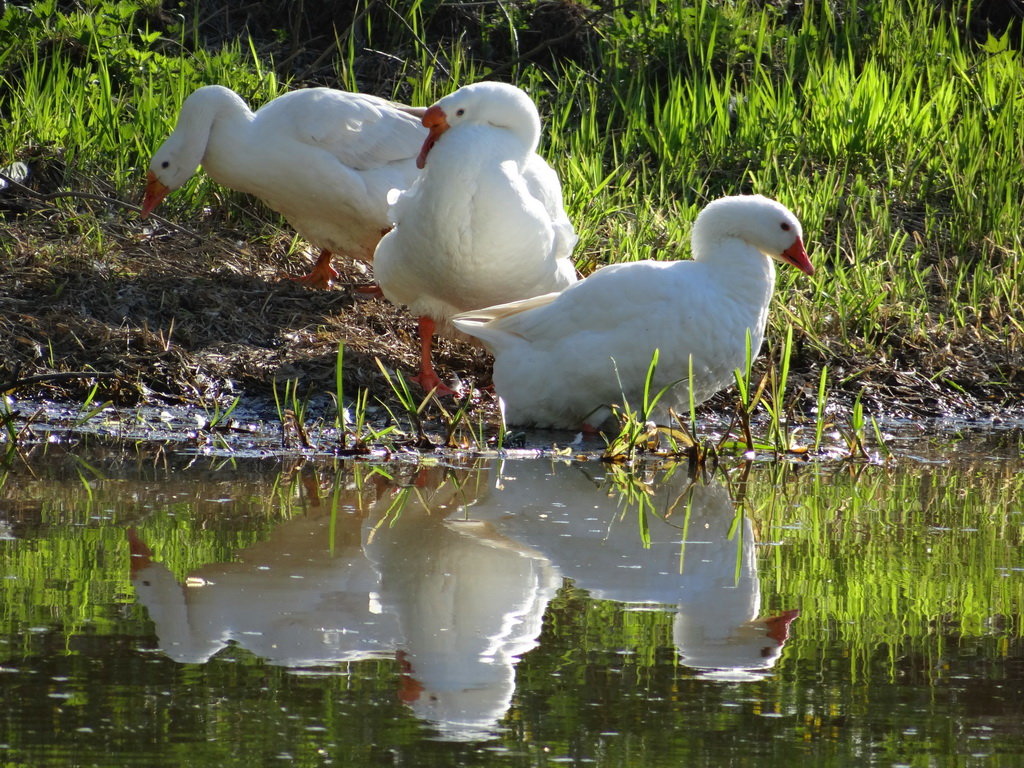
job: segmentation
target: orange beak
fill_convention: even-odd
[[[797,237],[796,241],[782,253],[783,260],[799,269],[808,275],[813,275],[815,271],[806,252],[801,238]]]
[[[151,170],[147,174],[147,184],[141,210],[140,218],[146,218],[172,190],[157,179],[156,175]]]
[[[421,123],[430,130],[423,144],[415,165],[420,169],[424,168],[427,156],[433,146],[439,138],[449,127],[446,116],[442,109],[436,105],[427,109],[422,118]]]

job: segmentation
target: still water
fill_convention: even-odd
[[[421,766],[715,766],[748,764],[838,766],[1024,765],[1024,477],[1019,433],[977,440],[908,446],[889,463],[739,462],[697,479],[681,468],[632,473],[596,462],[542,459],[468,459],[426,463],[214,458],[166,448],[49,447],[12,463],[0,491],[0,764],[7,766]]]

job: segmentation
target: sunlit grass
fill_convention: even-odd
[[[869,356],[927,347],[939,337],[952,338],[969,330],[990,341],[1005,330],[1009,307],[1021,284],[1019,211],[1024,191],[1018,170],[1023,153],[1018,127],[1024,105],[1018,94],[1022,67],[1018,52],[986,49],[961,35],[948,21],[932,19],[930,9],[890,2],[879,4],[883,34],[850,41],[860,17],[852,10],[843,19],[841,35],[826,4],[808,4],[799,33],[785,37],[775,10],[738,2],[699,12],[660,7],[644,39],[650,48],[677,46],[685,53],[657,60],[662,66],[641,67],[624,53],[612,98],[578,72],[579,130],[561,138],[555,155],[568,185],[582,184],[581,196],[567,198],[578,212],[584,266],[591,262],[590,232],[602,233],[596,261],[675,257],[686,250],[678,244],[706,199],[727,193],[758,192],[781,199],[801,216],[819,275],[808,281],[783,274],[779,302],[790,309],[774,315],[770,335],[777,336],[793,316],[821,356],[845,350]],[[620,189],[600,172],[609,170],[631,182]],[[593,157],[604,157],[602,167],[594,168]],[[569,121],[556,110],[559,127]],[[747,43],[729,49],[739,36]]]

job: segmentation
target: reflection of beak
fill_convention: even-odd
[[[138,535],[134,528],[129,527],[127,531],[127,536],[130,548],[130,572],[133,575],[150,565],[151,561],[152,551]]]
[[[412,704],[419,700],[424,690],[423,685],[413,677],[413,670],[407,654],[404,650],[400,649],[396,652],[396,656],[401,674],[398,695],[399,700],[406,704]]]
[[[797,237],[796,241],[782,253],[783,260],[799,269],[809,275],[813,275],[815,271],[813,266],[810,262],[805,250],[804,245],[800,237]]]
[[[149,171],[147,174],[147,183],[141,211],[140,218],[145,218],[155,209],[171,190],[159,180],[153,172]]]
[[[430,130],[422,146],[416,162],[417,167],[421,169],[425,166],[427,155],[438,139],[449,127],[445,113],[439,106],[435,105],[427,109],[422,118],[422,124]]]
[[[767,636],[775,641],[781,646],[788,639],[789,633],[789,627],[793,620],[799,616],[800,610],[789,610],[763,621],[768,628]]]

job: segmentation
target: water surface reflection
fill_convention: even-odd
[[[547,606],[566,579],[595,598],[674,612],[672,635],[682,663],[723,679],[753,679],[777,661],[796,610],[769,617],[759,616],[760,594],[752,521],[738,513],[724,485],[694,481],[679,469],[645,481],[617,472],[621,486],[591,477],[580,465],[534,461],[416,470],[411,478],[391,479],[380,473],[369,486],[349,488],[332,509],[279,522],[266,539],[237,552],[231,562],[207,564],[177,579],[133,529],[129,529],[132,585],[154,624],[162,651],[179,663],[204,663],[228,645],[237,645],[273,664],[298,668],[393,656],[402,664],[401,700],[448,738],[475,739],[489,735],[506,712],[515,690],[515,664],[536,645]]]
[[[1024,475],[1019,458],[988,449],[980,462],[818,465],[738,464],[697,482],[678,469],[634,474],[591,461],[471,461],[448,466],[220,460],[150,451],[67,454],[54,445],[43,461],[12,470],[0,488],[0,681],[7,707],[0,724],[0,753],[9,764],[192,765],[578,765],[652,766],[766,760],[796,765],[934,764],[1019,758],[1019,702],[1024,695]]]

